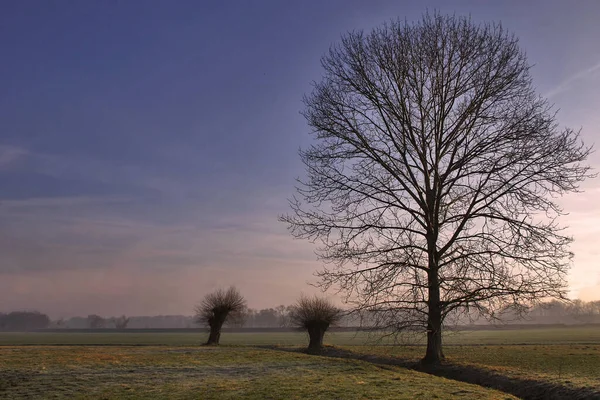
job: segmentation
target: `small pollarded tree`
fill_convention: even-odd
[[[564,298],[572,253],[568,250],[572,239],[564,234],[558,220],[563,211],[555,199],[570,192],[577,192],[581,182],[591,175],[585,162],[591,150],[582,143],[577,131],[558,126],[552,106],[534,91],[528,62],[515,37],[497,24],[474,24],[469,18],[427,14],[417,23],[394,21],[369,33],[353,30],[323,57],[324,77],[305,98],[304,114],[315,138],[310,147],[299,152],[309,177],[298,185],[298,197],[291,200],[292,214],[281,217],[295,237],[318,242],[318,254],[326,266],[319,274],[324,290],[332,286],[347,294],[346,301],[372,316],[376,325],[384,330],[420,330],[428,334],[424,363],[437,364],[442,358],[442,327],[448,316],[474,311],[491,318],[507,307],[521,311],[541,300],[551,298]]]
[[[291,325],[295,326],[300,329],[306,330],[309,336],[309,343],[308,350],[316,352],[321,350],[323,343],[324,334],[330,326],[338,322],[342,316],[342,311],[326,298],[316,297],[308,297],[302,296],[295,305],[291,306],[288,318]]]
[[[196,308],[196,322],[209,325],[210,331],[207,345],[218,345],[220,340],[221,330],[223,325],[228,318],[235,317],[245,311],[246,307],[246,301],[239,291],[235,287],[231,287],[227,290],[219,289],[212,293],[208,294]]]

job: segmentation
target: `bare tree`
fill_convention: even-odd
[[[88,324],[91,329],[97,329],[102,328],[105,326],[106,320],[100,316],[95,314],[92,314],[87,316],[87,320]]]
[[[56,328],[64,328],[66,326],[66,322],[64,318],[62,317],[53,322]]]
[[[207,345],[219,345],[222,326],[229,317],[233,317],[244,312],[246,308],[246,300],[234,286],[226,290],[220,289],[207,295],[202,301],[200,305],[196,307],[196,321],[199,323],[204,323],[208,325],[210,329]]]
[[[118,329],[126,329],[130,319],[124,315],[121,316],[116,318],[111,319],[113,320],[111,321],[114,322],[115,328]]]
[[[341,319],[342,311],[325,298],[315,297],[303,297],[299,299],[297,303],[291,307],[289,314],[290,324],[308,332],[309,338],[309,342],[308,351],[318,352],[322,349],[324,334],[331,325],[336,323]]]
[[[289,306],[280,305],[275,308],[279,327],[285,327],[289,326],[290,321],[289,320],[290,313],[293,307]]]
[[[291,202],[292,213],[281,217],[295,237],[316,241],[324,269],[318,273],[323,288],[337,287],[357,310],[370,311],[379,327],[398,331],[406,328],[427,330],[427,348],[423,363],[438,363],[442,358],[442,327],[446,316],[474,310],[493,319],[496,311],[509,306],[519,310],[544,298],[561,298],[565,296],[566,278],[572,255],[567,248],[573,239],[564,235],[556,219],[563,213],[555,198],[578,190],[580,182],[591,175],[585,161],[591,150],[580,141],[578,132],[558,126],[551,106],[534,92],[526,58],[515,37],[496,24],[476,25],[468,18],[426,14],[419,23],[392,22],[368,33],[350,32],[322,58],[324,77],[305,98],[305,115],[314,137],[313,145],[299,152],[309,177],[300,183]]]
[[[231,313],[224,324],[224,326],[228,327],[237,328],[241,328],[245,326],[250,314],[250,310],[246,306],[241,310]]]

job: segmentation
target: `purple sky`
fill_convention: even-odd
[[[291,239],[276,216],[287,211],[287,198],[293,194],[294,178],[304,174],[296,150],[309,142],[308,129],[300,114],[302,97],[321,76],[320,57],[345,31],[371,28],[393,18],[419,19],[426,9],[472,16],[474,21],[499,21],[519,37],[533,67],[534,85],[559,108],[558,123],[582,129],[584,140],[593,145],[600,127],[600,1],[411,2],[389,1],[35,1],[3,0],[0,9],[0,311],[36,309],[57,317],[93,314],[191,314],[195,303],[209,290],[232,284],[238,286],[255,309],[291,303],[302,293],[312,293],[312,273],[319,268],[311,244]],[[595,180],[586,183],[586,192],[561,200],[570,215],[563,220],[576,240],[572,248],[576,256],[570,279],[573,298],[600,299],[600,273],[597,265],[600,224],[600,184]],[[600,158],[596,152],[589,161],[597,168]]]

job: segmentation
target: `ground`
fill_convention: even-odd
[[[115,346],[11,346],[1,348],[2,366],[0,370],[0,397],[10,399],[41,398],[92,398],[117,399],[154,398],[185,399],[189,398],[208,399],[364,399],[368,398],[389,399],[505,399],[514,398],[503,393],[394,366],[384,367],[363,361],[313,356],[296,352],[284,352],[276,350],[228,346],[219,347]]]
[[[324,339],[330,346],[323,356],[312,356],[299,352],[307,339],[303,334],[292,332],[270,333],[223,333],[221,347],[200,346],[205,337],[198,333],[0,333],[0,398],[18,399],[25,398],[257,398],[365,399],[370,398],[467,398],[512,398],[508,392],[523,398],[600,398],[600,327],[479,331],[446,335],[445,342],[446,365],[441,369],[419,372],[416,363],[425,351],[416,339],[397,343],[391,337],[376,343],[371,335],[345,332],[331,333]],[[480,386],[502,389],[504,393]]]

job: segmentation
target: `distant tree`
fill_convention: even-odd
[[[529,321],[537,323],[565,323],[569,324],[584,323],[593,323],[600,322],[600,301],[586,302],[578,299],[572,300],[558,301],[554,300],[541,303],[532,308],[527,315]]]
[[[13,331],[28,331],[47,328],[50,324],[50,318],[45,314],[35,311],[16,311],[0,315],[0,330]]]
[[[416,330],[427,332],[427,346],[422,362],[436,365],[442,358],[442,329],[447,316],[457,312],[475,310],[490,320],[507,305],[523,311],[545,298],[565,298],[571,257],[571,241],[557,221],[563,212],[556,200],[561,195],[578,191],[580,183],[592,175],[586,161],[591,149],[582,143],[578,132],[558,125],[552,106],[534,91],[528,62],[516,39],[499,24],[475,24],[470,18],[427,14],[416,23],[394,21],[368,33],[351,31],[321,59],[325,74],[305,100],[304,114],[315,140],[299,153],[309,176],[298,184],[297,195],[291,202],[292,215],[282,216],[293,236],[317,242],[319,256],[326,266],[319,273],[323,289],[334,287],[347,295],[345,300],[357,310],[374,311],[375,323],[387,331]]]
[[[577,322],[584,323],[591,323],[596,320],[595,313],[595,306],[594,302],[587,302],[577,299],[576,299],[567,304],[567,311],[568,315],[573,317]]]
[[[568,315],[569,306],[566,300],[562,301],[552,300],[547,302],[541,303],[541,306],[544,310],[546,315],[553,317],[562,317]]]
[[[64,318],[60,318],[54,321],[51,321],[51,327],[53,327],[61,329],[66,327],[66,322]]]
[[[128,318],[124,315],[121,316],[116,318],[111,319],[114,324],[116,329],[126,329],[130,319]]]
[[[93,329],[97,329],[102,328],[105,326],[106,320],[100,316],[95,314],[92,314],[87,316],[87,321],[89,328]]]
[[[256,327],[255,318],[255,317],[258,312],[257,310],[248,307],[244,307],[244,310],[240,313],[243,314],[244,323],[244,326],[249,327]]]
[[[73,329],[82,329],[89,328],[89,323],[86,317],[82,317],[76,316],[70,318],[66,321],[65,325]]]
[[[243,307],[245,308],[241,311],[233,313],[229,316],[224,324],[224,326],[237,328],[241,328],[245,326],[249,319],[250,311],[247,307]]]
[[[278,323],[277,312],[272,308],[265,309],[261,309],[255,316],[255,322],[256,326],[261,327],[277,327]]]
[[[290,324],[302,330],[306,330],[309,336],[309,342],[308,351],[317,352],[321,350],[323,343],[324,334],[330,326],[338,322],[342,316],[342,311],[325,298],[317,297],[308,297],[302,296],[291,308],[289,315]]]
[[[291,310],[291,306],[278,305],[275,309],[277,317],[278,322],[278,326],[282,327],[286,327],[290,325],[289,316]]]
[[[201,323],[208,324],[210,331],[206,345],[218,345],[220,340],[221,330],[223,325],[228,318],[243,312],[246,306],[246,300],[234,286],[226,290],[220,289],[212,293],[208,294],[196,308],[196,322]]]

